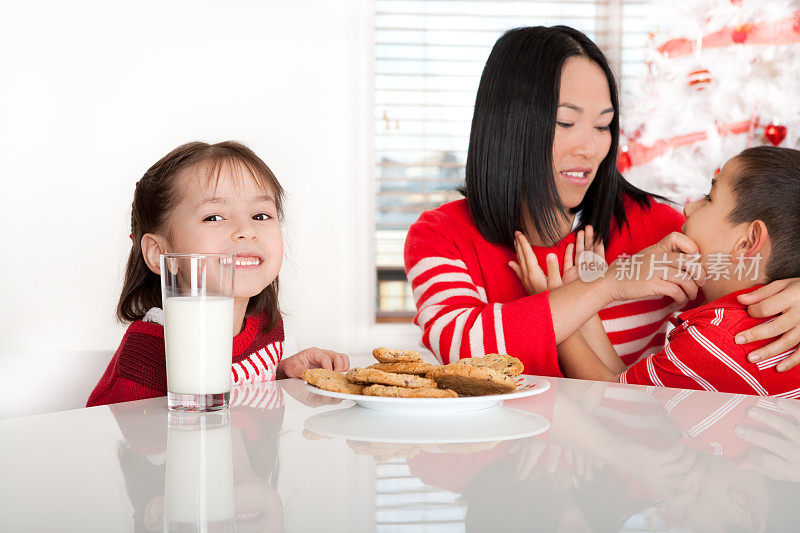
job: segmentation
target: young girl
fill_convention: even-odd
[[[319,367],[343,371],[349,368],[348,356],[313,347],[283,359],[283,324],[278,305],[278,276],[283,254],[281,229],[283,189],[271,170],[253,151],[240,143],[228,141],[215,144],[192,142],[176,148],[151,167],[137,183],[132,206],[131,224],[133,245],[128,259],[124,284],[117,308],[117,316],[122,321],[131,323],[109,365],[87,402],[87,407],[166,395],[167,391],[163,317],[159,271],[159,255],[166,252],[237,253],[236,268],[231,379],[233,385],[300,376],[305,368]]]

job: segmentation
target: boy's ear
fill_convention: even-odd
[[[762,220],[755,220],[747,226],[745,235],[740,238],[736,243],[735,254],[742,254],[746,257],[754,257],[763,251],[769,242],[769,236],[766,226]]]
[[[160,275],[160,266],[159,255],[168,251],[167,243],[163,237],[151,233],[147,233],[142,238],[141,243],[141,247],[143,258],[149,269],[157,275]]]

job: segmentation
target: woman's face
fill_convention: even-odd
[[[567,60],[562,71],[552,154],[555,184],[563,205],[570,209],[580,204],[595,176],[598,168],[608,153],[612,138],[609,128],[615,113],[611,100],[608,82],[602,69],[595,62],[583,57],[574,57]]]

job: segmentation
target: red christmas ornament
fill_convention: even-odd
[[[707,88],[712,80],[709,70],[705,68],[694,68],[688,75],[688,85],[697,91],[701,91]]]
[[[740,44],[744,43],[747,39],[750,32],[751,32],[752,28],[750,24],[745,24],[736,26],[732,33],[732,38],[733,42]]]
[[[627,146],[622,146],[618,154],[617,166],[620,173],[625,173],[630,169],[632,165],[632,161],[630,156],[627,151]]]
[[[721,168],[719,167],[717,167],[714,172],[714,178],[716,178],[719,174],[721,172]]]
[[[787,127],[770,123],[764,129],[764,136],[772,145],[777,146],[783,141],[786,136],[787,132]]]

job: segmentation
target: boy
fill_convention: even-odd
[[[762,146],[748,149],[728,161],[712,183],[711,192],[703,198],[685,206],[684,210],[687,220],[681,231],[696,243],[700,253],[700,262],[707,275],[702,288],[705,304],[682,313],[672,321],[675,326],[662,350],[638,361],[626,370],[618,372],[620,365],[603,363],[591,346],[602,347],[609,343],[578,332],[558,346],[559,361],[566,376],[638,384],[795,398],[800,398],[800,366],[782,373],[774,367],[796,349],[757,363],[749,363],[747,353],[770,341],[743,345],[736,342],[737,333],[770,319],[752,318],[737,298],[771,281],[800,275],[800,178],[800,150]],[[607,363],[609,354],[600,354]]]

